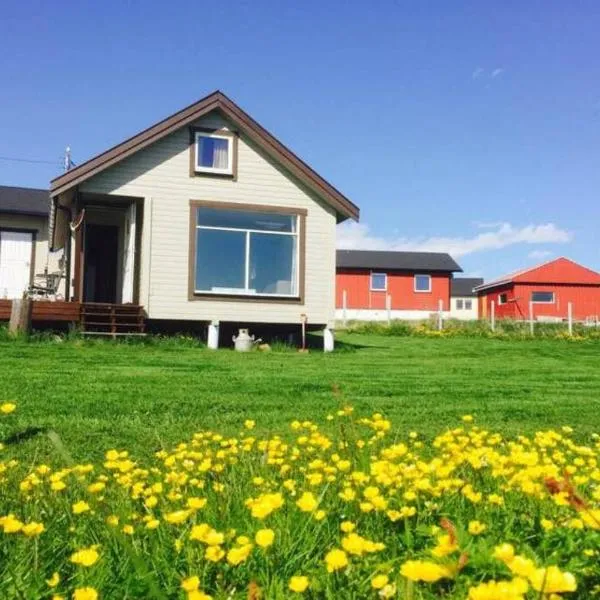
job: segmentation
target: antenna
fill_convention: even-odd
[[[64,163],[64,170],[66,171],[70,170],[70,169],[73,165],[71,158],[71,150],[70,146],[67,146],[65,150]]]

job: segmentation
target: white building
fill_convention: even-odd
[[[478,311],[478,300],[474,290],[475,287],[483,284],[483,278],[455,278],[451,280],[450,318],[465,320],[475,320],[479,318]]]

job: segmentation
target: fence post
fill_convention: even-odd
[[[573,333],[573,323],[572,306],[572,302],[568,302],[567,309],[568,307],[568,332],[571,337]]]
[[[30,298],[23,296],[21,299],[12,299],[11,311],[9,323],[9,332],[13,334],[24,333],[28,333],[31,327],[32,311],[32,304]]]
[[[534,329],[533,310],[533,301],[529,301],[529,317],[530,329],[530,333],[533,337],[534,333]]]
[[[347,292],[344,288],[342,296],[342,319],[344,327],[346,327],[347,323]]]
[[[442,331],[443,327],[443,301],[441,298],[438,303],[438,330]]]
[[[386,297],[386,303],[387,319],[388,327],[391,323],[391,303],[392,299],[391,295],[387,294]]]
[[[491,310],[490,315],[491,321],[490,319],[491,328],[492,332],[495,332],[495,301],[491,301]]]

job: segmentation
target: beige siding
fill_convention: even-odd
[[[238,145],[238,181],[215,178],[189,176],[189,130],[184,128],[93,178],[83,185],[82,191],[139,197],[144,198],[144,220],[141,265],[141,301],[146,307],[150,318],[171,319],[298,323],[302,313],[307,313],[309,322],[327,324],[334,316],[335,243],[335,211],[315,197],[266,157],[242,136]],[[292,207],[307,210],[306,227],[305,299],[304,305],[266,302],[188,300],[189,201],[193,199]],[[195,124],[201,126],[228,126],[220,117],[209,116]]]
[[[48,265],[49,273],[58,270],[58,261],[62,253],[54,253],[48,254],[48,221],[47,217],[1,213],[0,211],[0,229],[4,228],[25,229],[35,231],[36,244],[35,242],[34,274],[39,274],[43,273],[48,260]],[[36,282],[41,283],[39,277]]]

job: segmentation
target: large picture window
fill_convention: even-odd
[[[196,206],[191,213],[195,216],[195,235],[194,292],[200,294],[220,294],[254,296],[299,297],[299,237],[300,215]]]

